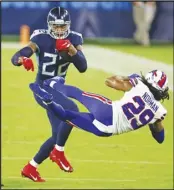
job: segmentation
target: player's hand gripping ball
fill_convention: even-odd
[[[70,48],[71,42],[67,39],[57,39],[56,42],[56,49],[59,51],[63,51],[64,50],[68,51],[69,46]]]
[[[62,58],[62,59],[66,61],[71,62],[71,60],[72,60],[70,55],[68,54],[68,50],[71,44],[71,42],[70,41],[66,39],[67,40],[63,39],[57,39],[56,42],[56,49],[58,50],[59,54]]]

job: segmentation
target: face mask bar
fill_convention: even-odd
[[[60,20],[53,21],[49,21],[48,24],[48,29],[51,36],[56,39],[63,39],[65,38],[69,35],[70,31],[70,21],[67,21],[63,22],[65,21],[58,19]],[[63,28],[64,27],[66,28]]]

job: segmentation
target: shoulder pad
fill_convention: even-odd
[[[37,29],[36,31],[35,29],[30,37],[30,39],[31,39],[36,36],[42,34],[48,34],[48,30],[42,29]]]
[[[82,34],[74,31],[70,31],[70,33],[74,34],[81,37],[82,39]]]

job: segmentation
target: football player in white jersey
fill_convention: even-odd
[[[44,85],[49,86],[57,91],[57,93],[63,93],[64,95],[77,100],[85,106],[89,111],[89,113],[81,113],[64,109],[61,105],[54,103],[52,94],[48,93],[37,84],[35,83],[30,84],[30,87],[34,94],[40,98],[45,104],[47,109],[55,113],[59,119],[66,121],[70,126],[75,126],[98,136],[106,137],[136,130],[144,126],[149,125],[153,137],[161,144],[164,140],[164,128],[162,121],[165,117],[168,111],[161,105],[161,100],[169,99],[168,86],[168,80],[166,74],[159,70],[153,70],[144,76],[135,74],[127,77],[119,76],[113,76],[106,79],[106,85],[117,90],[120,90],[125,92],[121,100],[113,101],[101,95],[83,91],[76,87],[63,84],[65,83],[64,79],[60,77],[55,77],[44,82]],[[50,155],[50,159],[58,165],[63,171],[74,171],[67,159],[63,167],[59,162],[58,156],[60,151],[64,151],[64,147],[59,146],[57,143]]]

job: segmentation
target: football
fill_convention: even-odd
[[[68,53],[67,51],[59,51],[59,55],[63,58],[62,59],[68,62],[72,62],[72,58],[71,57]]]

